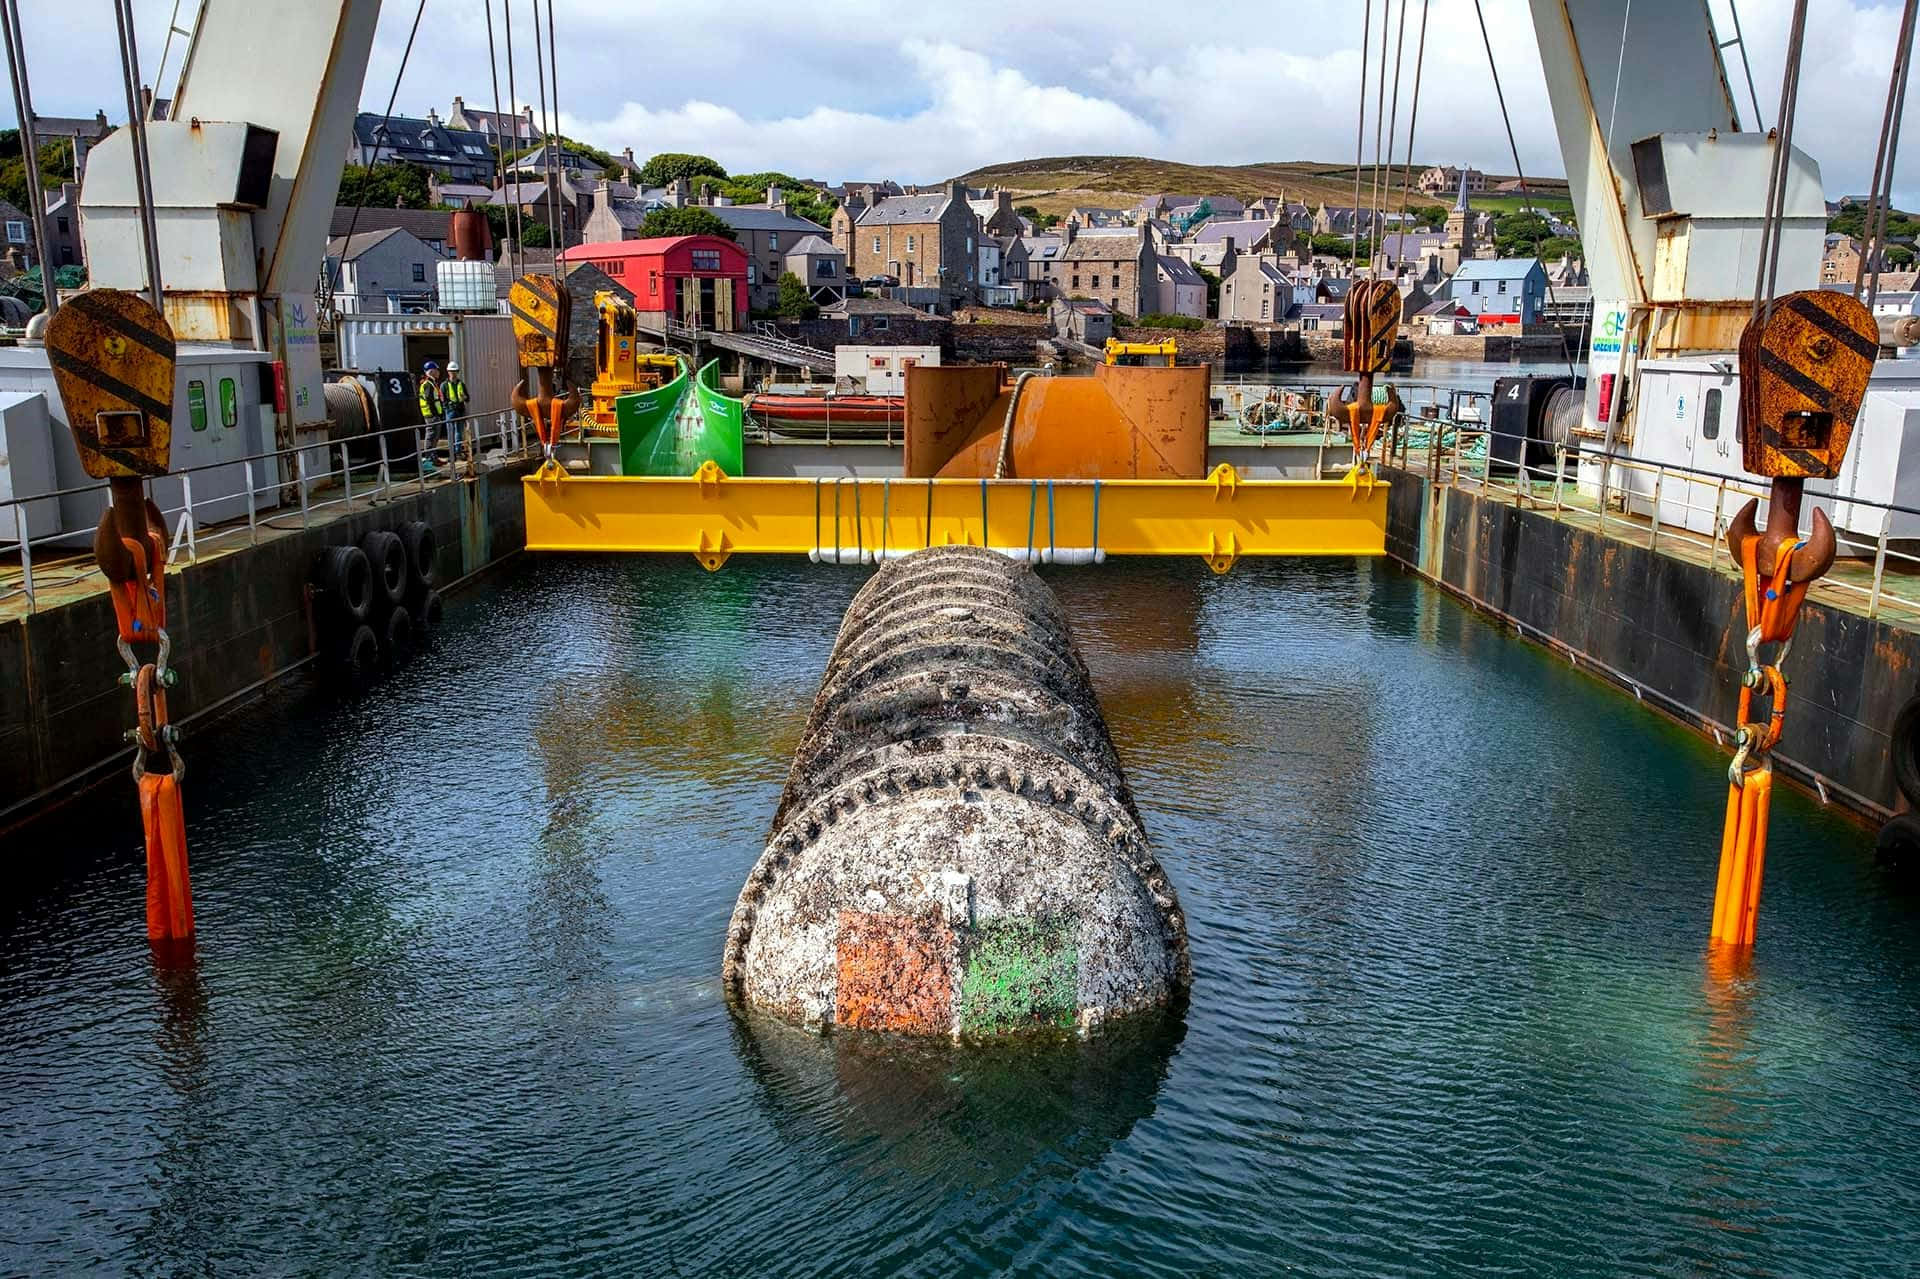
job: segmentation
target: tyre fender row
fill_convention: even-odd
[[[320,658],[329,672],[352,686],[364,686],[384,671],[399,668],[426,642],[441,619],[442,603],[436,587],[436,541],[430,524],[415,520],[393,529],[368,531],[358,543],[327,547],[315,560],[312,581],[313,614]]]

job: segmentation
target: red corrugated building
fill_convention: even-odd
[[[727,331],[744,329],[748,310],[748,258],[740,245],[717,236],[699,235],[582,244],[565,249],[564,262],[590,262],[631,293],[642,323],[659,328],[667,317],[705,329]]]

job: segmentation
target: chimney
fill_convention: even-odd
[[[1062,234],[1063,244],[1070,244],[1074,242],[1076,234],[1076,225],[1071,219],[1062,224]]]
[[[963,203],[967,202],[969,195],[968,189],[964,182],[957,179],[947,183],[947,194],[949,199]]]
[[[430,124],[437,126],[441,123],[436,111],[433,107],[429,107],[428,118]]]
[[[463,98],[459,95],[455,95],[452,100],[452,105],[450,111],[450,117],[461,113],[464,107]]]
[[[630,168],[637,167],[634,153],[631,146],[626,146],[621,153],[621,160],[624,165]]]
[[[783,190],[777,185],[770,185],[767,190],[765,200],[766,204],[770,207],[780,207],[784,212]]]

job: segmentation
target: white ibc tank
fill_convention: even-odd
[[[476,311],[492,312],[497,310],[495,273],[492,264],[486,262],[442,261],[438,266],[439,309],[445,312]]]

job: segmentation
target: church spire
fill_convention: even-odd
[[[1460,180],[1458,196],[1454,208],[1460,211],[1466,211],[1470,209],[1468,194],[1468,171],[1464,166],[1460,171]]]

